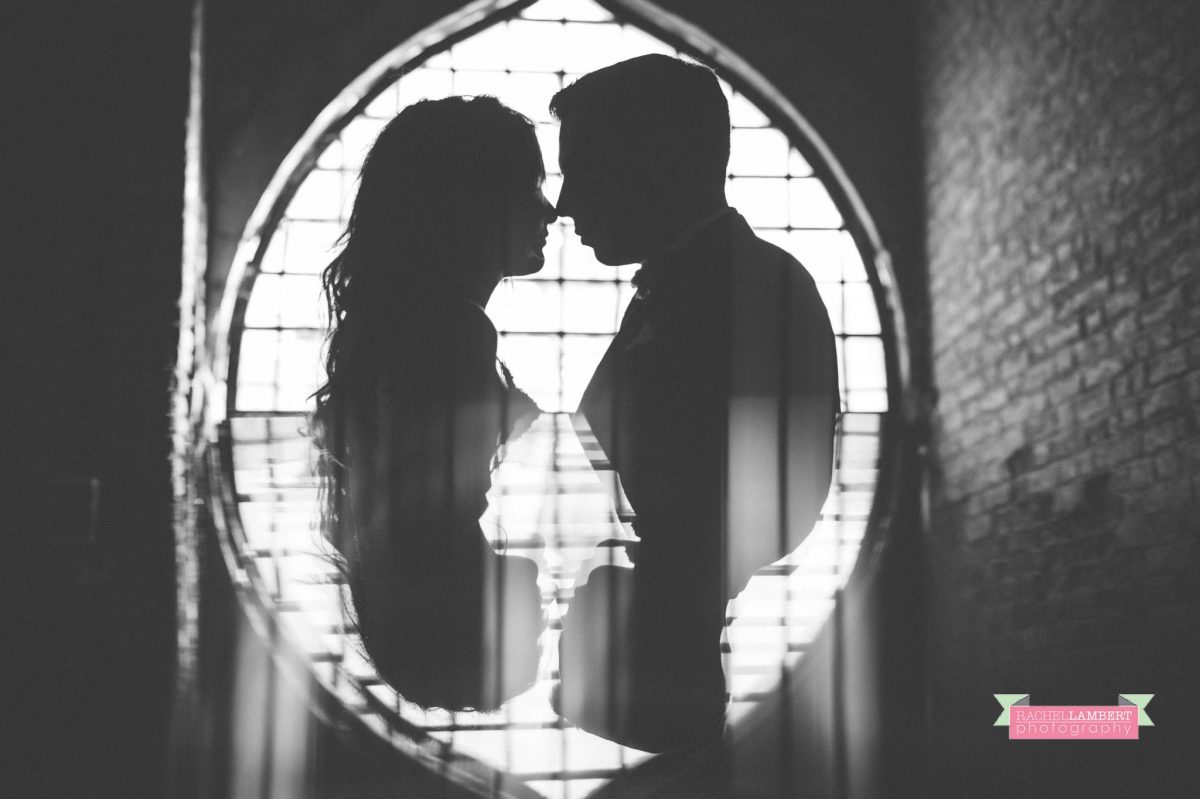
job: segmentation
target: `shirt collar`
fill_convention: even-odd
[[[631,280],[637,289],[637,296],[644,299],[655,285],[659,283],[666,271],[665,267],[671,256],[683,250],[705,230],[719,220],[735,213],[732,207],[726,206],[703,217],[687,227],[666,246],[658,250],[643,261],[641,267]]]

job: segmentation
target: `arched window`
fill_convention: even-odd
[[[544,638],[541,681],[494,714],[432,712],[406,702],[376,677],[343,619],[343,586],[317,547],[317,494],[304,416],[322,376],[321,346],[326,330],[318,280],[345,225],[363,156],[382,127],[397,111],[419,99],[454,94],[491,94],[534,119],[547,163],[547,193],[553,202],[558,192],[557,128],[546,107],[553,93],[585,72],[647,51],[703,57],[684,36],[656,38],[627,3],[596,4],[587,0],[541,0],[513,5],[484,20],[461,18],[447,22],[437,43],[422,51],[400,48],[340,97],[299,144],[268,192],[239,253],[242,273],[228,335],[226,478],[231,488],[225,513],[233,557],[293,648],[305,656],[324,685],[384,736],[453,770],[462,754],[495,769],[496,779],[525,784],[546,796],[580,796],[647,756],[575,730],[554,715],[547,698],[555,667],[555,624],[569,604],[574,571],[597,541],[620,534],[621,521],[591,470],[560,467],[588,462],[564,415],[575,407],[632,294],[628,280],[636,268],[599,265],[564,220],[552,226],[544,270],[499,288],[488,310],[501,334],[501,355],[518,381],[551,415],[513,445],[495,478],[489,515],[508,532],[507,550],[535,559],[552,628]],[[881,325],[872,258],[864,258],[864,222],[803,128],[745,75],[719,65],[734,127],[726,195],[760,235],[793,253],[815,276],[836,332],[844,414],[834,486],[816,529],[796,552],[760,572],[730,605],[726,670],[733,724],[797,661],[825,621],[855,562],[875,498],[883,414],[889,409],[888,333]]]

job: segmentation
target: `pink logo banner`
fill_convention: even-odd
[[[1138,707],[1125,705],[1111,706],[1014,706],[1010,707],[1009,738],[1013,740],[1036,740],[1059,739],[1088,740],[1135,740],[1139,738]]]
[[[1140,726],[1154,726],[1145,709],[1154,694],[1119,694],[1117,706],[1061,706],[1055,705],[1033,706],[1028,694],[994,694],[1003,709],[993,726],[1008,726],[1010,740],[1138,740]]]

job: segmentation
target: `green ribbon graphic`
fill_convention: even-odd
[[[1010,722],[1010,707],[1024,700],[1028,705],[1029,694],[994,694],[994,696],[1004,709],[997,719],[993,726],[1009,726]]]
[[[1118,694],[1118,705],[1138,707],[1138,726],[1154,726],[1145,709],[1155,695],[1152,694]],[[995,722],[993,726],[1010,726],[1010,707],[1018,704],[1029,705],[1029,694],[993,694],[995,698],[1004,709]]]
[[[1118,698],[1121,705],[1132,705],[1138,707],[1138,726],[1154,726],[1145,709],[1153,697],[1153,694],[1120,694]]]

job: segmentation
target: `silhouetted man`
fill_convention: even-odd
[[[637,293],[582,399],[575,423],[592,431],[617,474],[636,516],[637,544],[628,547],[634,570],[600,567],[578,588],[565,623],[561,649],[560,712],[586,730],[641,749],[660,751],[709,739],[722,733],[726,696],[719,648],[727,599],[738,594],[754,571],[792,551],[812,529],[829,488],[838,393],[835,345],[828,317],[812,278],[792,256],[758,238],[723,196],[730,138],[728,104],[711,69],[664,56],[647,54],[588,74],[553,97],[550,108],[561,123],[559,157],[564,179],[557,212],[573,218],[577,234],[604,265],[642,264],[634,280]]]

